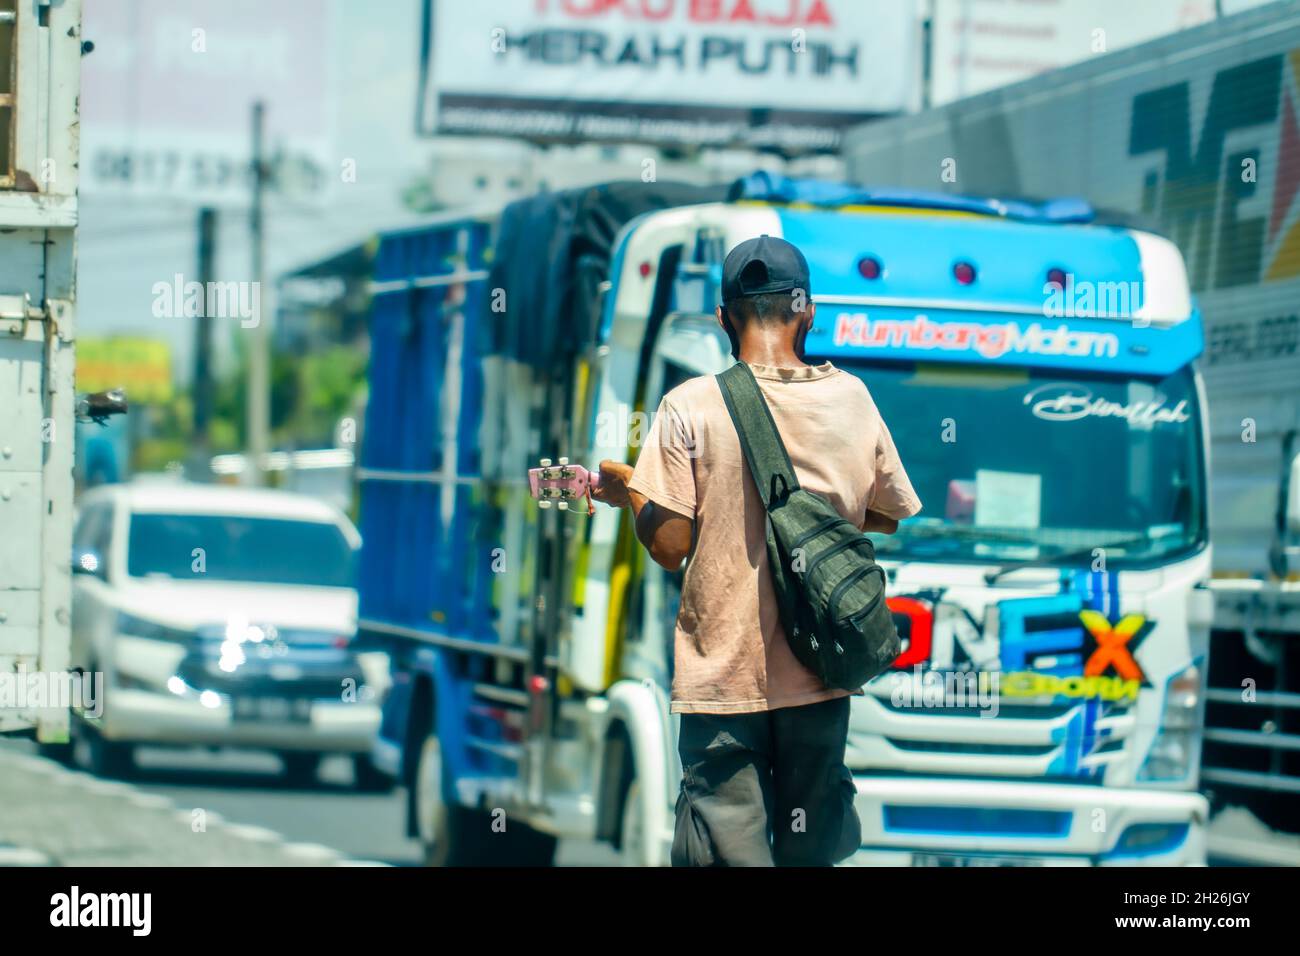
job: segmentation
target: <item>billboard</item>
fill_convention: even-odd
[[[642,142],[666,146],[735,146],[800,152],[836,150],[842,127],[914,105],[919,37],[915,0],[499,0],[490,4],[425,0],[422,78],[416,125],[423,134],[494,135],[544,142]]]
[[[1091,0],[1081,3],[1076,0],[933,0],[931,104],[938,105],[1025,79],[1034,75],[1200,24],[1215,18],[1215,0]]]
[[[329,0],[284,0],[271,4],[255,0],[191,0],[179,5],[170,0],[95,0],[84,5],[83,37],[95,46],[82,62],[81,135],[81,193],[88,195],[121,195],[182,199],[191,204],[247,205],[250,188],[251,110],[256,100],[266,103],[266,152],[278,187],[300,199],[316,199],[330,181],[333,166],[328,29],[330,8]]]
[[[167,403],[173,398],[173,391],[170,348],[166,342],[154,339],[128,336],[113,336],[108,338],[80,337],[77,343],[76,386],[78,391],[90,393],[119,388],[124,388],[131,403]]]

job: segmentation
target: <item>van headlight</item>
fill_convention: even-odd
[[[119,612],[112,656],[114,664],[112,675],[114,686],[125,689],[161,690],[167,687],[169,679],[175,676],[194,639],[193,633]]]
[[[1169,783],[1186,781],[1198,765],[1203,711],[1203,676],[1198,662],[1173,675],[1166,686],[1160,726],[1151,748],[1137,776],[1139,781]]]

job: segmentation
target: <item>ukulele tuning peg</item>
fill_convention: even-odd
[[[552,459],[548,458],[540,458],[540,466],[544,468],[550,467],[552,463]]]
[[[538,501],[538,507],[541,509],[549,509],[553,503],[548,500],[542,499]]]
[[[569,457],[559,457],[558,460],[558,464],[562,466],[567,466],[569,463]]]
[[[559,500],[556,504],[558,510],[564,511],[568,510],[568,502],[564,500]]]

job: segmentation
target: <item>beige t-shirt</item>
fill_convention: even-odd
[[[687,566],[676,626],[672,710],[678,713],[748,713],[814,703],[848,694],[828,688],[793,656],[781,625],[768,565],[764,510],[716,379],[711,375],[690,379],[665,395],[647,435],[628,486],[662,507],[695,519],[695,542]],[[868,509],[898,520],[916,514],[922,507],[904,470],[890,434],[862,380],[826,364],[789,369],[751,365],[803,487],[828,499],[842,516],[862,527]]]

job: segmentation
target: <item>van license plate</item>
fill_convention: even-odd
[[[292,699],[273,697],[244,697],[233,699],[232,716],[238,720],[261,721],[306,722],[310,721],[310,701],[302,699]]]
[[[912,865],[919,867],[1003,867],[1034,866],[1041,865],[1036,860],[1022,857],[976,856],[916,853],[912,859]]]

